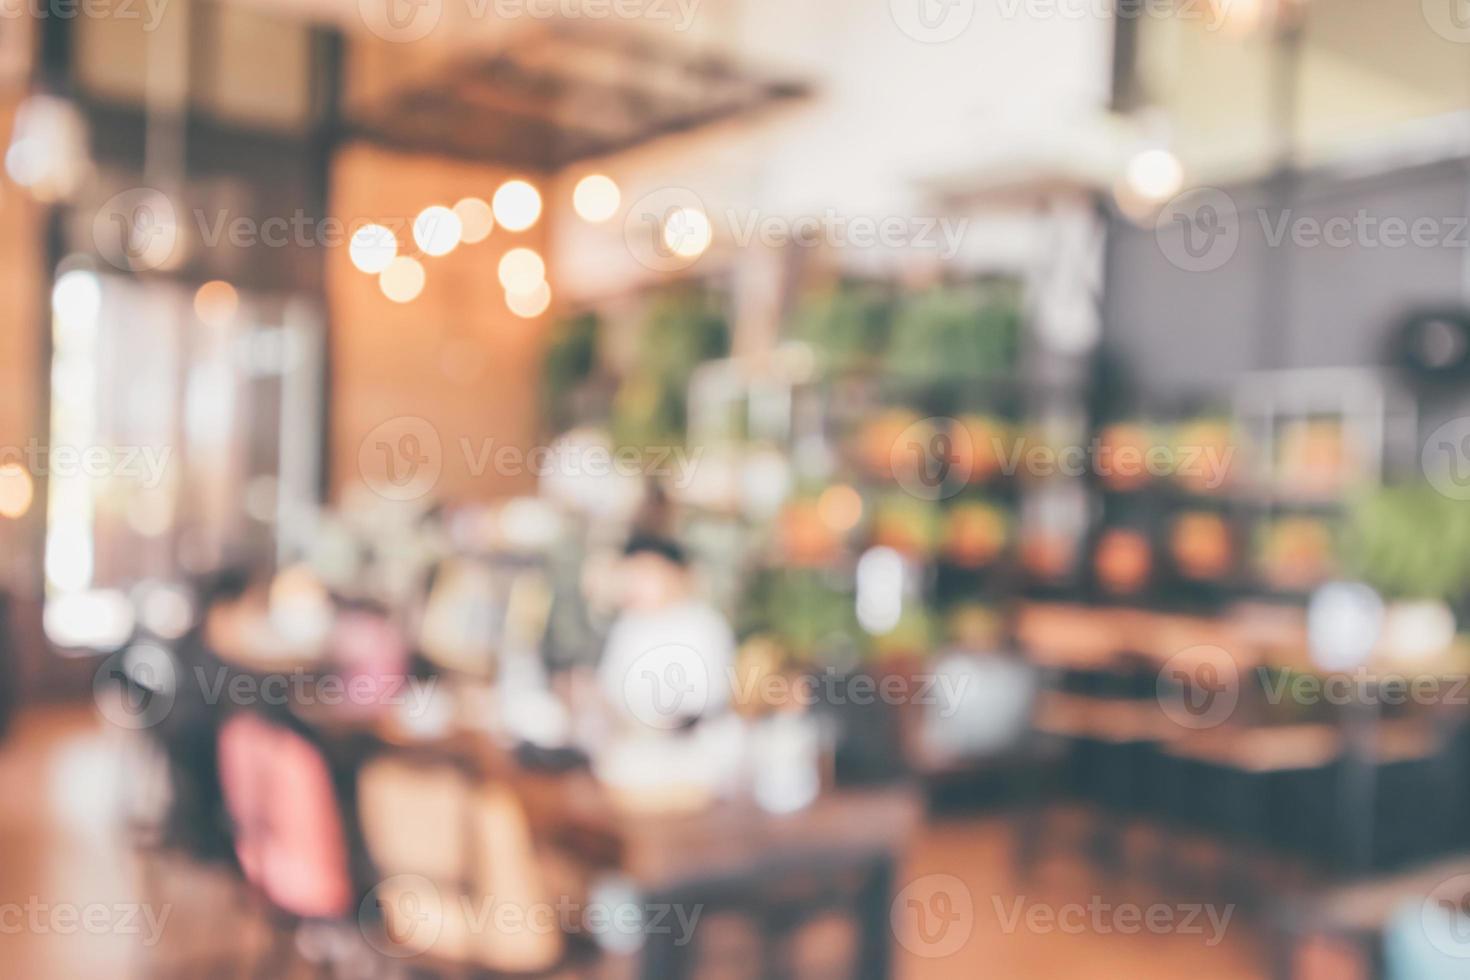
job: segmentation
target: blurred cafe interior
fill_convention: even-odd
[[[0,973],[23,978],[1078,978],[1442,980],[1470,976],[1470,15],[1458,0],[0,0]]]

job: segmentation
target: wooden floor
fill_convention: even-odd
[[[148,876],[120,831],[125,772],[131,772],[125,741],[94,722],[88,710],[50,709],[25,715],[0,747],[0,975],[40,980],[87,977],[125,978],[243,976],[238,965],[266,939],[264,927],[226,877],[188,869]],[[1066,977],[1141,980],[1235,980],[1263,976],[1258,943],[1249,922],[1232,916],[1217,943],[1211,922],[1201,913],[1187,930],[1130,931],[1129,910],[1163,904],[1178,921],[1190,914],[1186,900],[1137,886],[1109,884],[1078,859],[1059,852],[1023,887],[1009,872],[1010,829],[1000,820],[989,818],[939,822],[926,828],[898,882],[894,913],[898,976],[904,980],[956,980]],[[818,954],[814,975],[832,977]]]

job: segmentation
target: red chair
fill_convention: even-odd
[[[277,957],[289,956],[289,943],[304,922],[349,922],[355,912],[347,843],[342,816],[328,764],[318,749],[302,735],[253,713],[238,713],[221,727],[219,742],[220,776],[237,857],[247,882],[260,894],[278,919],[278,945],[267,958],[263,975],[277,975],[270,969]]]

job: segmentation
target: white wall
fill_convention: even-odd
[[[692,190],[715,220],[716,244],[695,271],[732,260],[737,249],[730,226],[749,219],[751,208],[763,216],[959,217],[926,189],[926,178],[952,170],[960,160],[1023,155],[1028,144],[1052,146],[1081,121],[1103,109],[1109,93],[1111,25],[1101,18],[1027,17],[1015,3],[975,0],[970,26],[948,43],[922,43],[900,30],[887,0],[752,0],[724,6],[707,0],[699,21],[703,37],[760,70],[805,81],[815,93],[810,99],[743,120],[672,138],[566,173],[551,193],[554,202],[570,201],[572,182],[591,169],[614,176],[624,190],[624,215],[634,202],[669,187]],[[552,269],[566,299],[615,293],[656,275],[635,261],[624,241],[623,215],[606,225],[590,227],[564,208],[552,211]],[[974,216],[963,235],[962,252],[973,264],[1026,266],[1046,241],[1031,215]],[[837,260],[858,265],[890,261],[894,256],[854,248]],[[906,258],[920,265],[933,259],[918,251]]]

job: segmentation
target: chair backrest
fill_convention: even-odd
[[[227,811],[233,826],[236,854],[247,878],[281,911],[307,918],[340,918],[352,912],[352,891],[343,821],[328,765],[318,749],[302,735],[253,713],[243,712],[232,716],[222,727],[219,740],[220,774]]]
[[[445,884],[460,881],[468,867],[468,829],[470,794],[468,783],[460,768],[447,762],[430,762],[399,755],[384,755],[366,764],[359,773],[357,792],[360,825],[367,850],[379,872],[385,876],[414,873]]]
[[[357,796],[365,845],[383,880],[376,891],[388,936],[407,951],[507,972],[538,972],[554,966],[562,956],[565,939],[553,916],[557,907],[545,881],[528,818],[520,801],[508,788],[475,786],[467,774],[456,764],[389,755],[366,764],[359,775]]]

